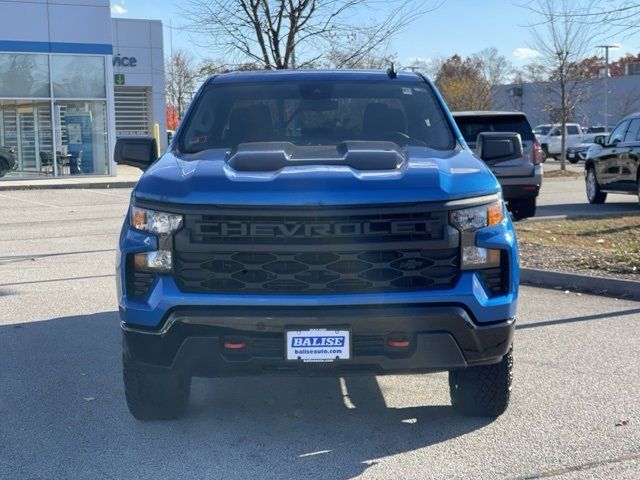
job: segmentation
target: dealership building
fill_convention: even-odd
[[[166,118],[164,74],[163,34],[161,21],[111,18],[109,0],[0,0],[0,142],[0,146],[14,148],[17,155],[17,168],[3,179],[34,177],[48,178],[75,175],[114,175],[113,149],[117,137],[136,135],[152,135],[157,123],[161,148],[166,147]]]

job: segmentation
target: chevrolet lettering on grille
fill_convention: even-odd
[[[238,221],[210,223],[207,227],[207,234],[228,237],[243,237],[248,235],[256,237],[310,238],[359,236],[374,235],[411,235],[430,234],[439,221],[395,221],[375,221],[357,222],[307,223],[288,222],[284,223],[254,222],[242,222]]]

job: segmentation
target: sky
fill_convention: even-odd
[[[534,20],[526,9],[519,7],[523,0],[445,0],[442,6],[417,20],[394,38],[389,50],[396,53],[400,65],[409,65],[414,58],[427,59],[450,56],[456,53],[466,56],[477,52],[485,48],[494,47],[518,67],[530,62],[536,53],[532,48],[530,29],[526,27]],[[169,24],[173,25],[173,48],[190,51],[196,60],[217,57],[206,49],[197,47],[192,35],[178,28],[186,22],[180,11],[186,0],[111,0],[112,17],[157,19],[162,20],[164,27],[164,43],[165,55],[169,55],[171,38]],[[635,35],[624,38],[611,38],[610,42],[620,44],[621,48],[610,51],[613,60],[627,52],[635,53],[640,52],[640,30]],[[600,53],[594,48],[593,55]]]

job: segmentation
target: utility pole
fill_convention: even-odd
[[[604,81],[604,122],[605,132],[608,132],[608,124],[609,126],[608,117],[608,89],[609,67],[609,50],[613,48],[619,48],[619,45],[615,44],[609,45],[599,45],[598,48],[603,48],[605,51],[605,58]]]

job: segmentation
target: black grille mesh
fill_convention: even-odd
[[[262,253],[240,252],[217,252],[197,253],[177,252],[174,260],[177,283],[184,292],[231,292],[330,293],[371,291],[375,292],[450,287],[457,277],[459,260],[458,248],[438,250],[394,250],[354,252],[274,252]]]

